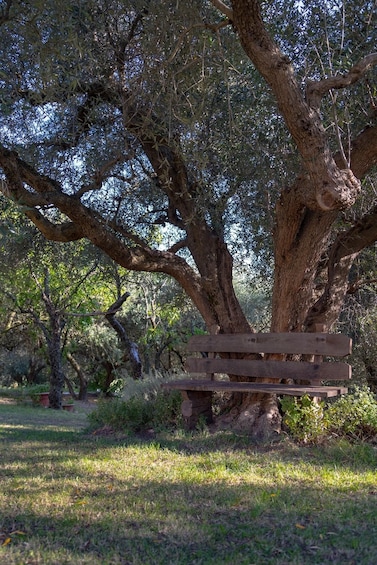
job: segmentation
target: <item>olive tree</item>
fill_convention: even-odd
[[[182,286],[202,316],[209,332],[252,332],[233,288],[233,256],[246,249],[258,253],[259,261],[273,261],[272,331],[311,331],[319,324],[329,330],[337,319],[347,287],[350,266],[362,249],[376,241],[377,227],[372,173],[377,157],[377,140],[375,118],[376,13],[373,2],[293,1],[268,3],[255,0],[204,0],[155,2],[86,0],[79,3],[6,0],[1,6],[1,83],[0,161],[3,194],[13,200],[48,239],[65,242],[86,238],[128,270],[166,273]],[[268,395],[237,396],[233,399],[235,424],[251,427],[258,436],[280,427],[276,400]]]
[[[0,249],[4,258],[0,268],[0,279],[3,295],[1,312],[6,321],[6,333],[13,337],[13,350],[17,351],[28,342],[32,360],[37,350],[44,351],[48,367],[50,390],[50,407],[61,408],[62,392],[66,377],[63,358],[63,352],[66,347],[68,338],[84,328],[82,322],[84,310],[92,309],[106,299],[103,292],[99,295],[95,293],[95,286],[99,287],[101,282],[98,272],[98,258],[88,250],[88,246],[67,245],[63,247],[45,241],[36,230],[27,226],[18,225],[9,233],[0,240]],[[81,312],[80,318],[76,317]]]

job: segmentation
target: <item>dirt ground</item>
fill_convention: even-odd
[[[13,399],[8,398],[4,398],[0,397],[0,404],[4,404],[8,405],[17,404],[17,402]]]

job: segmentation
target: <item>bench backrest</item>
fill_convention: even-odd
[[[352,340],[346,336],[341,334],[309,333],[293,333],[286,333],[224,334],[193,336],[189,341],[187,349],[192,352],[204,352],[209,353],[210,357],[190,358],[186,360],[186,369],[192,373],[206,373],[210,375],[217,373],[233,374],[238,376],[260,378],[274,380],[288,379],[309,381],[316,384],[324,380],[345,380],[351,378],[351,367],[346,363],[322,362],[322,356],[341,357],[351,354]],[[308,362],[216,358],[212,354],[216,353],[262,354],[306,354],[315,356],[313,363]]]
[[[209,352],[250,353],[262,353],[309,354],[342,357],[351,353],[352,347],[352,340],[348,337],[342,334],[310,333],[295,333],[269,333],[235,334],[198,335],[191,337],[188,343],[187,350],[192,352],[197,351]]]

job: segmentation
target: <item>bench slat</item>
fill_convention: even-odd
[[[264,383],[251,383],[223,381],[199,380],[178,380],[176,381],[171,381],[162,384],[162,387],[168,389],[206,391],[241,392],[254,392],[282,395],[301,396],[308,394],[308,396],[325,398],[332,397],[347,393],[348,389],[344,387],[320,386],[291,385]]]
[[[227,359],[192,358],[186,359],[186,368],[189,373],[214,373],[231,374],[246,377],[266,378],[278,380],[284,379],[307,380],[311,381],[332,380],[347,380],[351,378],[351,365],[342,362],[332,363],[318,363],[287,361],[261,360]]]
[[[265,353],[306,354],[336,356],[342,357],[351,353],[352,345],[352,340],[347,336],[340,334],[310,333],[298,333],[293,332],[289,333],[222,334],[193,336],[189,341],[187,349],[190,351],[242,353]]]

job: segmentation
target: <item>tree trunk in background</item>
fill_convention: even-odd
[[[114,380],[114,376],[115,366],[110,362],[106,360],[104,360],[101,364],[104,368],[106,373],[104,382],[103,387],[103,392],[104,392],[106,396],[111,396],[110,389],[111,384]]]
[[[50,407],[54,409],[61,409],[62,405],[62,395],[65,379],[62,363],[61,344],[60,333],[56,331],[47,341],[49,362],[50,366],[50,384],[49,397]]]
[[[206,318],[206,311],[200,311],[205,320],[209,333],[248,333],[253,331],[242,310],[234,291],[233,282],[233,261],[224,242],[215,242],[216,252],[213,257],[212,270],[208,272],[208,277],[203,284],[202,292],[206,297],[205,303],[211,306],[211,315]],[[218,417],[215,423],[220,427],[231,428],[235,430],[248,433],[259,441],[266,441],[281,431],[281,416],[276,396],[258,393],[251,394],[233,393],[226,407],[226,412]],[[241,380],[237,376],[229,375],[230,380]],[[209,252],[210,244],[204,249]],[[201,243],[201,251],[203,254],[204,248]],[[190,249],[194,256],[196,250]]]
[[[106,319],[116,332],[120,341],[126,352],[132,368],[132,378],[137,379],[142,379],[142,365],[137,344],[130,340],[122,324],[115,317],[115,315],[130,295],[127,292],[111,305],[105,315]]]
[[[71,353],[67,353],[67,359],[76,373],[79,381],[79,392],[76,396],[78,400],[82,400],[83,401],[87,399],[87,393],[88,381],[84,374],[84,373],[80,365],[77,361],[72,355]],[[70,390],[72,396],[75,397],[74,389]]]
[[[50,407],[54,409],[62,409],[62,396],[65,379],[65,375],[63,370],[62,353],[62,344],[61,339],[63,330],[65,325],[65,321],[60,312],[57,308],[51,296],[50,287],[50,276],[48,268],[45,269],[44,286],[42,290],[41,297],[45,305],[49,322],[48,327],[40,320],[38,322],[45,336],[47,344],[48,355],[50,367],[50,388],[49,395]]]

